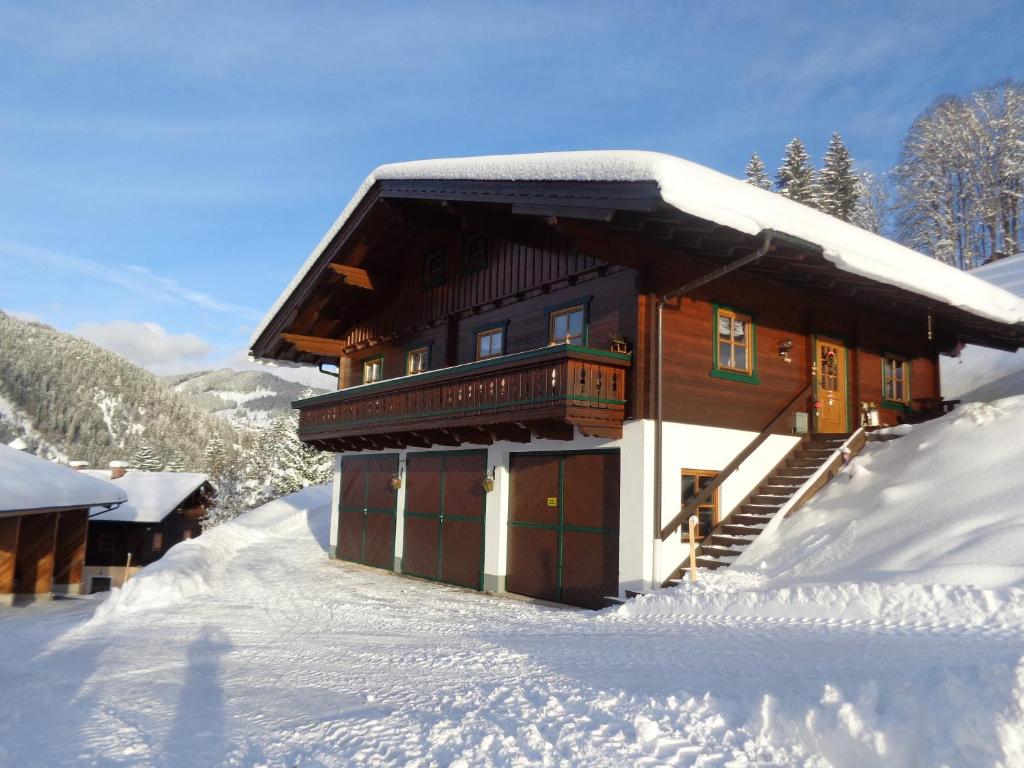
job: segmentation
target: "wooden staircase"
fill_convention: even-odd
[[[805,437],[769,475],[697,545],[697,564],[699,568],[715,569],[727,567],[754,541],[778,512],[785,506],[790,505],[788,512],[794,511],[819,491],[839,470],[851,456],[859,452],[865,441],[864,431],[851,434],[812,434]],[[662,585],[674,586],[688,568],[688,559],[678,567]]]

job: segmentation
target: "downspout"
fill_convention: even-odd
[[[655,368],[655,405],[654,486],[654,509],[655,539],[652,552],[652,573],[651,583],[652,589],[660,586],[659,567],[659,544],[661,540],[662,518],[662,494],[663,416],[663,309],[670,302],[760,259],[770,250],[774,234],[773,230],[764,230],[762,234],[763,240],[761,247],[756,251],[721,267],[674,290],[660,297],[656,303],[655,348],[656,363]]]

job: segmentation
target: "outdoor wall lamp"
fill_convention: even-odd
[[[793,341],[787,338],[780,341],[778,347],[779,355],[785,363],[791,363],[792,361],[791,353],[793,346]]]

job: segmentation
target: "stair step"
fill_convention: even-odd
[[[813,475],[813,471],[809,471],[803,468],[786,467],[776,471],[775,476],[778,478],[789,478],[805,480],[809,478]]]
[[[702,558],[698,557],[697,562],[698,567],[713,570],[728,566],[729,563],[707,558]]]
[[[762,531],[762,526],[752,526],[738,523],[734,521],[736,514],[728,519],[733,522],[723,524],[716,530],[728,536],[742,536],[755,537]]]
[[[733,523],[741,525],[758,526],[765,526],[771,519],[771,515],[750,514],[743,512],[732,514],[729,518]]]
[[[784,497],[788,500],[803,484],[803,480],[789,484],[775,484],[763,486],[759,489],[758,496],[779,496]]]
[[[749,505],[772,507],[777,508],[782,506],[793,495],[791,490],[781,494],[773,494],[761,492],[756,495],[750,497],[748,501]]]
[[[752,542],[756,535],[756,530],[751,530],[749,534],[742,534],[734,535],[722,533],[715,533],[704,538],[701,543],[701,547],[710,546],[714,546],[744,548]]]
[[[739,510],[741,514],[772,516],[785,504],[780,500],[769,503],[755,502],[744,503]]]
[[[702,544],[698,553],[698,559],[701,557],[711,557],[721,559],[729,559],[737,557],[740,553],[740,550],[736,550],[725,547],[704,545]]]
[[[820,459],[808,458],[794,458],[789,461],[786,468],[791,469],[801,469],[816,470],[825,463],[825,458]]]
[[[844,442],[850,438],[853,433],[810,433],[809,437],[812,441],[821,440],[837,441]]]

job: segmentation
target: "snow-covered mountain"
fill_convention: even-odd
[[[238,444],[242,436],[228,421],[213,417],[153,374],[120,357],[85,340],[39,323],[22,321],[0,312],[0,441],[7,442],[22,436],[32,452],[53,459],[79,459],[100,467],[114,459],[130,459],[145,443],[162,464],[177,458],[186,468],[202,468],[205,448],[214,437],[229,446]]]
[[[197,407],[205,411],[225,418],[237,427],[248,428],[262,427],[278,416],[289,415],[292,411],[290,403],[310,390],[304,385],[286,380],[269,372],[255,371],[239,371],[226,369],[196,372],[163,377],[164,381],[178,393],[186,397]],[[316,395],[328,390],[324,389],[315,389],[311,392]],[[323,381],[328,382],[329,378],[325,376]]]

